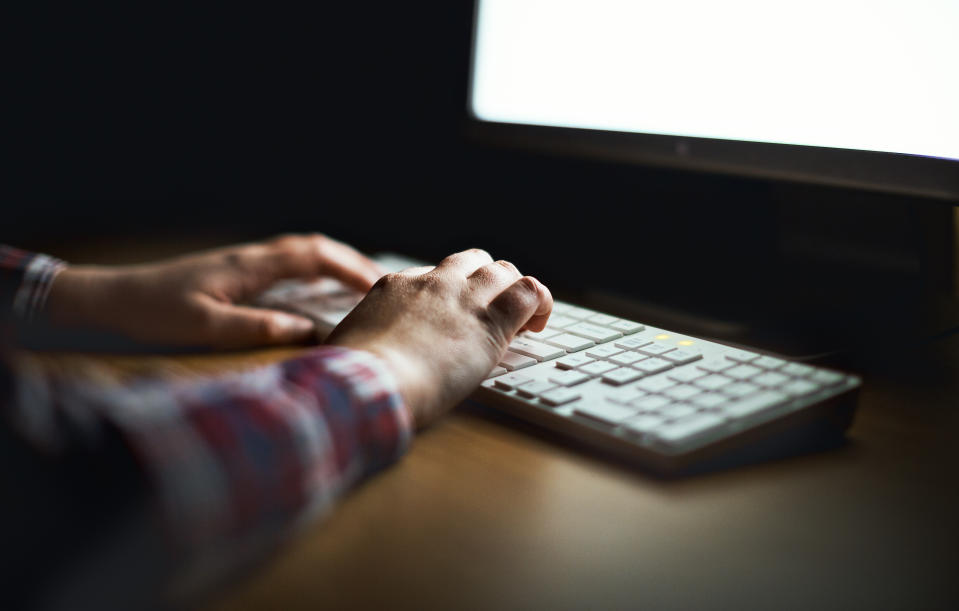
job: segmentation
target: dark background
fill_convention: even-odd
[[[257,6],[203,3],[176,9],[161,3],[111,3],[97,8],[74,5],[15,17],[9,79],[8,158],[2,241],[55,252],[59,243],[196,235],[243,239],[284,231],[320,230],[370,250],[393,250],[430,259],[470,246],[481,246],[541,277],[560,295],[584,299],[613,294],[648,305],[635,314],[672,323],[669,313],[688,312],[687,328],[723,336],[715,320],[745,324],[739,330],[780,329],[843,327],[850,318],[873,318],[878,325],[894,312],[926,305],[925,295],[950,290],[948,206],[898,196],[554,156],[483,146],[465,136],[472,2],[429,0],[413,3],[377,2]],[[620,302],[604,301],[604,307],[632,312]]]

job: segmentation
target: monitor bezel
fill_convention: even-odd
[[[474,0],[466,101],[467,135],[477,141],[498,146],[620,162],[831,186],[905,195],[941,201],[959,205],[959,160],[908,154],[790,144],[718,139],[675,135],[627,132],[485,120],[478,115],[474,106],[474,88],[480,0]]]

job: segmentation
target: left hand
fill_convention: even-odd
[[[46,308],[47,317],[53,326],[92,329],[118,334],[141,343],[156,345],[226,348],[238,348],[303,342],[313,337],[314,324],[307,318],[288,313],[237,305],[253,297],[280,279],[291,278],[333,277],[364,293],[385,273],[377,264],[349,246],[322,235],[280,237],[266,242],[229,247],[148,264],[125,266],[70,266],[59,274],[53,282]]]

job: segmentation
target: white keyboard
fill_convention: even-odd
[[[809,435],[841,435],[850,422],[860,381],[858,377],[690,336],[557,301],[544,332],[526,332],[515,338],[503,358],[472,398],[482,403],[634,459],[654,471],[675,472],[707,465],[709,461],[776,441],[776,436],[809,430]],[[355,305],[361,296],[330,279],[307,283],[290,281],[276,286],[259,298],[257,304],[301,312],[316,320],[324,337]],[[376,258],[389,269],[401,269],[417,263],[390,254]]]

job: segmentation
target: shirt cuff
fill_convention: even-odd
[[[24,261],[22,281],[14,294],[12,310],[15,318],[28,323],[36,320],[43,310],[54,280],[58,273],[65,269],[66,265],[64,261],[42,254],[28,255],[29,259]]]

